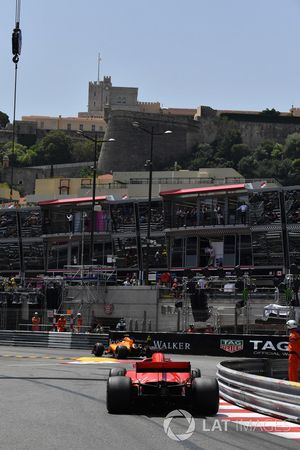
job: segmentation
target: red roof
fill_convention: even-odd
[[[80,197],[78,198],[70,198],[58,199],[42,201],[41,201],[37,203],[41,206],[48,205],[61,205],[66,204],[81,203],[92,202],[93,198],[91,197]],[[106,200],[106,196],[96,196],[94,201],[101,201]]]
[[[202,187],[187,189],[177,189],[168,191],[164,191],[160,192],[161,197],[162,196],[171,196],[182,195],[197,194],[214,192],[225,191],[229,191],[236,190],[245,189],[245,184],[243,183],[241,184],[232,184],[213,186]]]

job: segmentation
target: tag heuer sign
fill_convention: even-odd
[[[102,306],[104,307],[104,312],[109,315],[112,314],[112,313],[114,309],[114,305],[112,304],[106,303]]]
[[[221,339],[220,344],[220,348],[230,353],[233,353],[239,351],[243,349],[243,340],[224,339]]]

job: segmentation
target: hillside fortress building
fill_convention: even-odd
[[[154,130],[153,153],[153,170],[165,170],[174,167],[175,163],[186,158],[198,144],[211,143],[228,128],[234,128],[240,131],[243,142],[248,145],[250,149],[254,149],[261,143],[267,141],[283,143],[288,135],[300,131],[300,109],[292,107],[289,112],[280,113],[274,110],[261,112],[255,111],[247,111],[217,110],[207,106],[200,106],[196,108],[162,108],[159,102],[142,102],[138,100],[138,88],[113,86],[111,76],[104,76],[102,81],[90,81],[88,89],[88,111],[78,113],[78,117],[73,118],[48,118],[36,116],[25,116],[17,124],[18,142],[22,143],[22,137],[31,133],[32,143],[51,129],[61,129],[76,135],[77,129],[86,132],[97,133],[98,137],[106,139],[113,138],[117,141],[113,147],[109,144],[103,144],[98,163],[98,167],[102,173],[113,171],[132,171],[145,169],[145,161],[149,159],[150,143],[151,136],[132,126],[132,123],[138,121],[143,129]],[[167,130],[171,130],[173,134],[167,135],[160,134]]]
[[[184,108],[162,108],[159,102],[139,102],[138,97],[138,87],[113,87],[110,76],[105,76],[102,81],[89,82],[88,99],[88,112],[79,112],[78,117],[103,117],[107,123],[105,139],[114,138],[118,143],[113,150],[109,144],[104,143],[98,162],[98,166],[102,173],[114,171],[125,171],[144,170],[145,162],[149,158],[150,138],[149,134],[133,127],[132,122],[139,122],[141,127],[154,132],[153,152],[153,169],[158,170],[165,170],[174,166],[177,160],[183,160],[199,144],[212,142],[229,127],[239,130],[243,141],[249,148],[254,149],[261,143],[267,141],[283,143],[289,134],[300,131],[300,109],[292,107],[289,112],[282,113],[267,110],[262,112],[254,111],[246,111],[216,110],[207,106],[200,106],[194,109]],[[162,133],[167,130],[173,131],[167,137]]]
[[[257,112],[218,111],[208,107],[201,106],[197,110],[195,115],[183,115],[169,113],[162,109],[159,113],[144,113],[136,111],[111,110],[108,117],[108,124],[106,132],[106,139],[113,138],[118,141],[117,152],[112,151],[111,146],[104,144],[99,158],[99,167],[102,172],[115,171],[142,170],[147,159],[149,159],[150,136],[133,127],[132,123],[137,121],[145,128],[149,130],[153,128],[158,135],[154,137],[153,166],[155,170],[165,170],[174,166],[176,161],[184,159],[199,144],[212,142],[228,128],[234,128],[240,131],[243,142],[253,150],[260,144],[266,141],[283,143],[289,134],[300,131],[300,117],[292,112],[284,113],[274,116]],[[168,135],[160,134],[167,130],[171,130],[172,134]]]

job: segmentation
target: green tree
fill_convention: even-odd
[[[221,135],[219,135],[212,145],[216,152],[216,156],[223,158],[226,160],[232,160],[232,147],[238,144],[242,144],[242,140],[240,131],[234,127],[230,127],[224,130]]]
[[[284,157],[290,158],[291,159],[295,159],[300,157],[300,133],[295,132],[289,135],[286,139],[283,152]]]
[[[5,128],[5,127],[9,122],[9,116],[5,113],[1,111],[0,112],[0,128]]]
[[[208,144],[198,144],[192,153],[190,161],[186,161],[186,160],[181,164],[183,164],[190,170],[198,170],[199,168],[210,167],[214,166],[214,149]]]
[[[0,150],[0,156],[1,160],[2,160],[4,156],[8,156],[11,163],[15,166],[23,166],[26,159],[27,151],[28,153],[28,149],[27,147],[17,143],[15,143],[13,152],[13,144],[12,142],[8,142],[4,144]]]
[[[73,153],[73,143],[71,138],[67,134],[62,131],[58,130],[59,131],[51,131],[34,147],[36,150],[36,162],[42,164],[61,164],[74,162],[73,161],[72,157]]]
[[[233,162],[234,166],[238,166],[237,165],[241,159],[249,155],[250,155],[250,151],[249,147],[245,144],[233,144],[230,151],[231,155],[231,159]]]
[[[90,141],[86,140],[80,140],[82,141],[75,142],[73,145],[72,154],[72,158],[74,162],[80,162],[93,161],[94,159],[94,143]]]
[[[238,170],[244,177],[249,178],[255,178],[256,176],[256,172],[258,165],[258,163],[252,154],[243,158],[241,160],[238,164]]]
[[[265,110],[261,111],[261,113],[259,114],[271,117],[278,117],[280,114],[281,113],[273,108],[272,109],[266,108]]]
[[[278,143],[277,142],[274,146],[272,151],[271,154],[272,159],[281,160],[283,157],[283,145]]]
[[[83,167],[80,171],[79,176],[83,178],[91,178],[93,175],[93,169],[90,167]]]

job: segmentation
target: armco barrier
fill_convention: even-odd
[[[245,335],[230,335],[224,334],[220,335],[193,333],[182,333],[130,332],[130,336],[142,341],[150,336],[152,344],[156,349],[164,352],[178,354],[204,355],[224,357],[233,356],[231,357],[265,358],[283,358],[288,356],[287,350],[288,342],[287,336]],[[0,330],[0,345],[29,346],[37,347],[87,349],[92,348],[95,342],[102,342],[107,346],[109,337],[114,340],[119,339],[124,336],[124,332],[110,332],[109,335],[104,333],[100,334],[77,334],[69,333],[20,331]]]
[[[108,334],[76,334],[68,333],[46,332],[16,331],[2,330],[0,332],[0,345],[11,346],[36,347],[52,348],[81,349],[92,349],[96,342],[101,342],[106,346],[108,343]]]
[[[220,393],[224,399],[237,404],[242,407],[255,410],[262,413],[300,423],[300,383],[293,383],[281,379],[271,378],[272,377],[287,376],[287,360],[279,360],[252,359],[253,360],[224,361],[218,364],[217,369],[217,378],[219,383]]]

